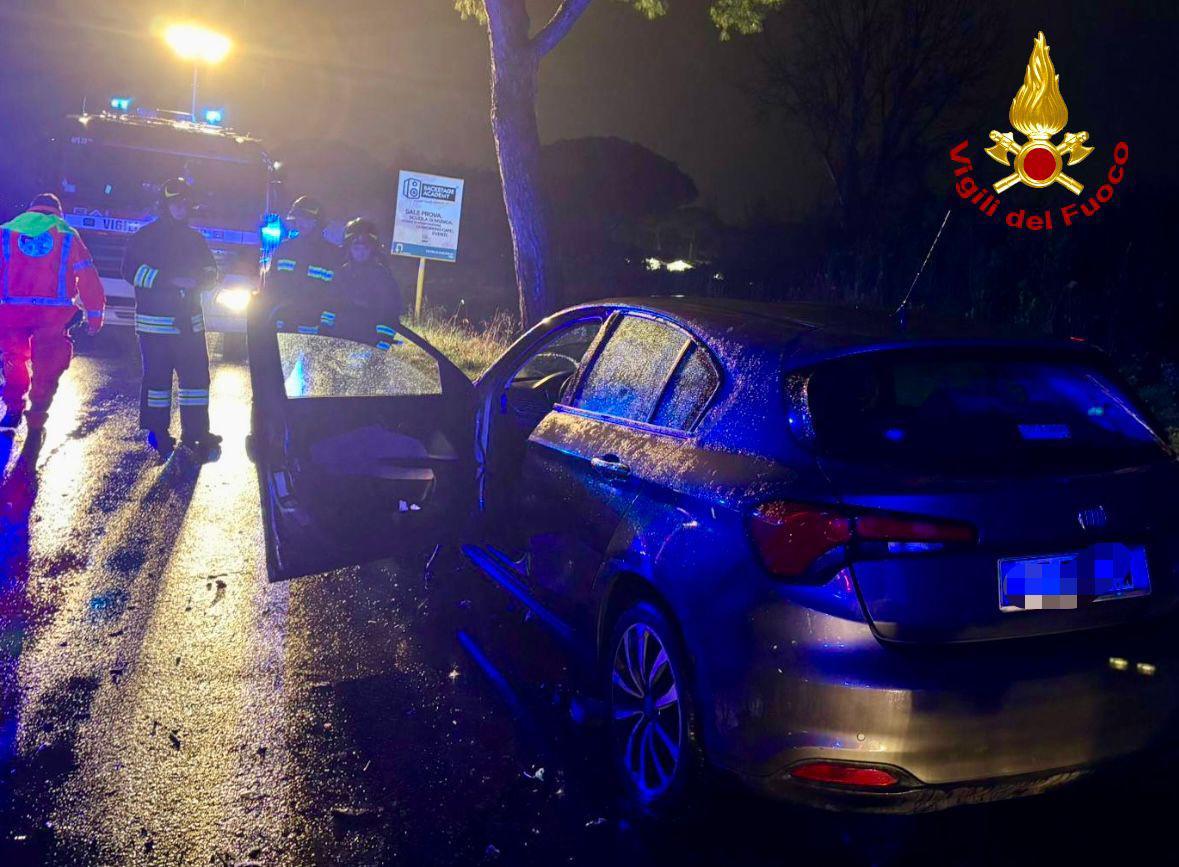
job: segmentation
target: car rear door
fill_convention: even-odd
[[[617,313],[607,325],[607,334],[570,397],[547,414],[528,439],[520,486],[528,493],[522,501],[529,537],[529,581],[539,600],[563,617],[584,627],[583,618],[593,614],[592,599],[593,585],[610,551],[611,543],[637,496],[659,487],[659,467],[679,455],[692,427],[720,381],[711,357],[688,333],[670,321],[642,312]]]
[[[812,373],[807,388],[822,463],[849,514],[911,516],[972,528],[975,541],[968,545],[917,541],[864,543],[851,567],[869,617],[881,638],[902,642],[965,641],[1049,634],[1127,623],[1174,610],[1179,602],[1179,547],[1174,530],[1179,513],[1173,493],[1179,483],[1179,465],[1129,390],[1095,353],[1036,350],[943,348],[862,355],[829,363]]]
[[[284,580],[427,548],[464,523],[474,498],[474,389],[467,377],[427,342],[398,322],[359,308],[342,305],[256,304],[249,321],[249,353],[253,393],[251,455],[257,467],[270,580]]]

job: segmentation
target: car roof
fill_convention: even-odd
[[[643,311],[676,319],[707,342],[768,348],[789,347],[788,357],[797,362],[873,349],[898,348],[919,345],[956,345],[1034,347],[1070,351],[1087,348],[1084,344],[1021,334],[1010,329],[1000,330],[977,322],[936,317],[922,312],[910,313],[903,328],[891,311],[863,306],[792,302],[765,302],[731,299],[660,296],[611,298],[586,306],[604,306]]]

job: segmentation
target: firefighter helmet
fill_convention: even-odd
[[[357,217],[348,222],[345,227],[343,236],[345,247],[357,241],[367,242],[375,249],[380,248],[380,240],[379,235],[373,222],[365,218]]]
[[[301,215],[308,217],[313,220],[318,224],[322,223],[323,219],[323,207],[321,202],[310,196],[304,195],[299,197],[292,203],[288,212],[288,219],[294,219]]]
[[[182,178],[172,178],[164,182],[161,189],[162,199],[165,204],[169,204],[178,201],[191,202],[191,189],[189,184]]]

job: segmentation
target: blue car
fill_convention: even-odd
[[[456,538],[471,561],[597,661],[618,778],[634,802],[650,811],[677,811],[716,770],[768,795],[834,808],[915,811],[1035,793],[1138,757],[1160,759],[1175,736],[1179,566],[1179,464],[1161,429],[1100,351],[1080,342],[997,340],[915,325],[902,331],[888,316],[811,306],[677,299],[601,301],[564,310],[526,332],[475,384],[413,331],[361,310],[285,307],[253,313],[250,350],[255,400],[252,451],[259,470],[270,575],[278,581],[397,553],[410,545]]]

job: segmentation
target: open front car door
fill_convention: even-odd
[[[286,580],[376,559],[427,550],[443,540],[443,530],[461,527],[474,498],[474,388],[466,376],[428,343],[392,319],[383,321],[374,311],[338,305],[326,311],[322,305],[258,303],[250,315],[249,350],[253,396],[251,451],[259,478],[270,581]]]

